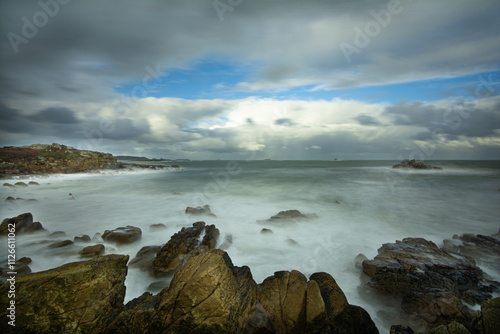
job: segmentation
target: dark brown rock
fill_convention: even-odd
[[[471,334],[471,333],[466,327],[461,324],[457,322],[453,321],[447,325],[443,325],[436,327],[429,331],[429,334]]]
[[[435,167],[430,165],[426,165],[426,164],[422,162],[418,162],[413,159],[414,160],[403,159],[399,164],[395,164],[392,168],[407,169],[413,169],[428,170],[432,169],[437,170],[442,170],[442,168],[440,167]]]
[[[277,214],[273,216],[269,219],[266,221],[273,222],[287,220],[301,220],[308,219],[308,216],[301,213],[300,211],[296,210],[289,210],[285,211],[281,211]]]
[[[274,232],[271,230],[266,228],[262,228],[261,232],[259,233],[264,234],[271,234]]]
[[[40,222],[33,222],[33,217],[31,213],[25,213],[16,217],[4,219],[0,227],[0,235],[7,235],[11,232],[14,232],[16,235],[22,233],[28,233],[40,231],[45,231],[42,226]]]
[[[498,333],[500,326],[500,298],[495,298],[495,299],[485,302],[481,305],[481,309],[480,328],[482,334],[493,334]]]
[[[191,207],[187,207],[185,211],[186,214],[197,215],[195,216],[204,215],[209,216],[216,217],[215,214],[212,213],[209,205],[205,205],[202,207],[199,206],[195,208]]]
[[[140,240],[142,236],[142,232],[140,228],[132,226],[127,226],[125,227],[120,227],[116,229],[112,230],[107,230],[103,233],[102,238],[104,241],[116,243],[118,245],[129,244],[136,241]]]
[[[138,268],[142,270],[142,271],[146,271],[153,272],[153,262],[155,259],[158,252],[161,248],[161,246],[146,246],[141,248],[133,259],[129,262],[129,266],[134,268]]]
[[[16,333],[102,333],[107,326],[122,311],[125,292],[124,282],[127,271],[126,264],[129,256],[117,255],[109,255],[86,261],[67,264],[51,270],[30,274],[16,279],[16,309],[15,328],[11,326],[5,321],[0,321],[0,331],[7,333],[14,329]],[[6,297],[9,284],[0,285],[0,294]],[[7,319],[7,308],[1,308],[0,315],[3,320]]]
[[[149,230],[152,231],[157,231],[162,230],[167,228],[165,224],[159,223],[158,224],[154,224],[150,225],[150,226]]]
[[[49,245],[48,244],[48,248],[60,248],[72,245],[74,245],[73,241],[71,240],[63,240],[65,241],[61,241],[53,243]]]
[[[96,244],[98,245],[88,246],[86,247],[81,250],[80,253],[79,253],[82,258],[89,258],[97,256],[104,254],[105,248],[105,246],[101,244]]]
[[[363,261],[363,270],[370,278],[369,285],[381,293],[401,298],[402,317],[408,319],[408,324],[417,331],[426,331],[439,325],[445,325],[455,320],[460,322],[470,329],[474,320],[474,314],[461,302],[464,300],[471,304],[480,303],[489,299],[495,287],[485,284],[483,272],[475,264],[473,259],[464,255],[449,253],[439,248],[432,242],[419,238],[407,238],[392,244],[386,244],[378,250],[378,255],[372,260]]]
[[[91,241],[91,239],[89,235],[84,235],[82,236],[75,236],[74,238],[74,242],[82,242],[87,243]]]
[[[205,222],[195,222],[192,227],[186,228],[182,228],[179,232],[172,236],[170,240],[161,248],[153,262],[153,270],[156,275],[166,275],[175,273],[190,255],[197,252],[202,252],[208,250],[213,249],[217,243],[219,235],[219,230],[213,225],[205,226]],[[201,241],[199,240],[203,231],[205,234]]]

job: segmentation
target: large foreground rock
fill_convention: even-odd
[[[128,256],[120,255],[110,255],[95,258],[89,261],[70,263],[57,268],[16,278],[15,328],[7,324],[7,311],[4,306],[0,311],[0,330],[4,333],[102,333],[111,321],[122,311],[125,292],[124,282],[126,277]],[[5,298],[10,287],[9,282],[0,287],[0,294]]]
[[[420,331],[426,331],[439,325],[446,325],[455,320],[470,329],[475,319],[475,314],[461,302],[464,301],[473,304],[479,304],[491,298],[494,287],[484,283],[484,274],[481,269],[477,267],[474,260],[468,256],[446,252],[438,247],[432,242],[419,238],[407,238],[395,243],[385,244],[378,250],[378,255],[372,260],[364,260],[363,265],[363,270],[370,278],[369,285],[382,294],[395,296],[401,299],[402,316],[413,329]]]
[[[153,262],[153,272],[158,276],[172,274],[176,272],[190,255],[215,248],[220,232],[214,225],[210,225],[206,226],[204,222],[195,222],[192,227],[182,228],[179,232],[172,236],[170,240],[161,248]]]
[[[0,235],[7,235],[11,232],[14,232],[16,235],[22,233],[27,233],[39,231],[46,231],[40,222],[33,222],[33,217],[31,213],[25,213],[16,217],[4,219],[0,227]]]

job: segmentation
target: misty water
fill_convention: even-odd
[[[382,320],[391,311],[389,307],[359,292],[361,270],[354,266],[354,258],[361,253],[372,259],[382,244],[408,237],[422,237],[440,244],[455,234],[469,233],[490,235],[496,233],[500,226],[500,161],[425,161],[433,165],[442,166],[445,170],[403,171],[390,169],[394,161],[194,161],[179,163],[180,168],[155,171],[111,172],[96,174],[57,175],[46,177],[32,177],[21,181],[35,180],[40,186],[18,187],[1,187],[1,218],[10,218],[29,211],[50,232],[63,231],[68,235],[55,238],[50,242],[69,239],[85,234],[91,237],[108,229],[130,225],[142,228],[142,241],[120,247],[105,242],[106,254],[117,253],[131,255],[131,260],[142,246],[165,244],[181,228],[201,220],[217,226],[221,233],[220,242],[230,233],[234,242],[227,250],[235,266],[250,266],[255,281],[259,283],[276,271],[297,269],[307,276],[319,271],[330,273],[345,293],[350,303],[364,307],[382,331],[388,327]],[[89,244],[77,243],[73,248],[49,249],[46,235],[35,234],[17,236],[17,257],[29,256],[33,261],[30,266],[34,272],[81,260],[77,252]],[[126,281],[128,301],[147,291],[149,284],[158,280],[137,269],[130,268]],[[314,220],[285,223],[274,223],[264,221],[280,211],[292,209],[317,216]],[[216,217],[195,217],[184,214],[186,207],[209,204]],[[479,267],[499,281],[500,273],[478,261]],[[150,231],[150,225],[162,223],[168,228],[160,231]],[[7,243],[1,249],[1,258],[6,259]],[[272,229],[273,234],[260,234],[262,228]],[[9,196],[24,200],[2,201]]]

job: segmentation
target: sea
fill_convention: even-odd
[[[104,171],[100,173],[23,177],[18,180],[3,180],[10,183],[35,181],[40,184],[26,187],[0,187],[0,212],[3,220],[29,211],[49,232],[62,231],[66,234],[50,237],[38,234],[16,236],[16,257],[31,257],[31,270],[37,272],[80,260],[78,251],[89,244],[77,243],[71,247],[56,249],[47,248],[50,242],[69,239],[86,234],[91,237],[110,229],[131,225],[142,229],[142,239],[138,242],[121,246],[105,243],[106,253],[129,254],[131,259],[144,246],[163,245],[179,230],[201,220],[216,225],[221,234],[219,244],[230,234],[233,242],[226,250],[235,266],[249,266],[257,284],[280,270],[299,270],[307,277],[316,272],[326,272],[332,275],[345,294],[350,304],[358,305],[366,309],[382,332],[387,332],[391,323],[397,323],[397,312],[393,302],[381,299],[362,288],[361,269],[354,264],[359,253],[371,260],[383,244],[409,237],[421,237],[442,245],[444,240],[465,233],[489,235],[497,233],[500,227],[500,161],[425,161],[430,165],[439,166],[444,170],[400,170],[390,168],[399,161],[217,161],[178,161],[179,168],[167,168],[159,170],[141,169],[130,171]],[[126,302],[143,294],[157,279],[135,268],[129,268],[126,284]],[[269,218],[285,210],[297,210],[311,217],[307,220],[286,222],[268,222]],[[208,205],[216,217],[186,215],[185,208]],[[479,261],[478,265],[491,277],[500,281],[500,271]],[[7,259],[7,244],[6,240],[1,248],[1,259]],[[151,225],[160,223],[166,226],[164,230],[150,230]],[[273,231],[269,234],[261,234],[263,227]],[[4,201],[9,196],[20,199],[13,201]],[[170,162],[153,162],[159,165],[170,165]]]

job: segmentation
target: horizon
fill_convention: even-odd
[[[245,160],[249,155],[257,160],[331,161],[336,158],[346,161],[398,161],[412,157],[419,161],[448,160],[500,160],[500,21],[496,18],[500,8],[499,1],[445,0],[430,3],[407,0],[365,1],[202,1],[198,2],[116,1],[85,2],[61,0],[18,1],[7,0],[0,3],[1,34],[0,51],[0,146],[22,146],[42,142],[59,143],[79,149],[125,155],[170,159],[211,160]]]

